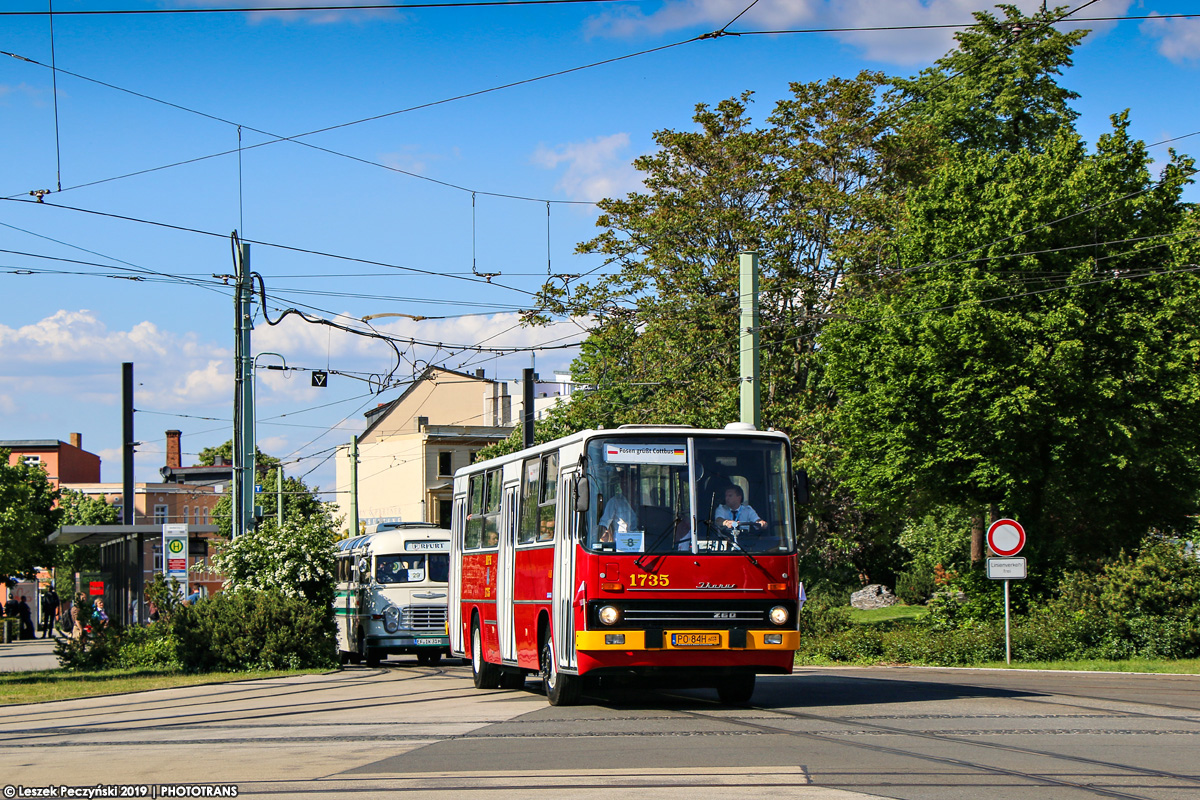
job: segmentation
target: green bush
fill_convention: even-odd
[[[924,605],[933,595],[936,589],[932,573],[913,571],[915,572],[899,573],[896,576],[895,594],[900,601],[908,605]]]
[[[193,606],[184,606],[177,610],[171,622],[171,629],[179,644],[179,657],[183,669],[190,672],[325,668],[337,665],[333,620],[329,607],[317,608],[298,598],[286,596],[279,592],[243,589],[238,591],[225,591]]]
[[[818,602],[809,601],[805,603],[798,616],[799,628],[802,640],[810,637],[821,638],[849,629],[852,625],[851,617],[849,609],[843,606],[833,606]]]
[[[137,626],[126,629],[121,640],[115,663],[109,666],[136,668],[156,668],[168,671],[177,671],[181,669],[181,663],[179,657],[179,643],[167,623],[161,621],[145,626]]]

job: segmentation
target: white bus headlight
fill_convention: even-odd
[[[394,633],[400,629],[400,611],[395,605],[389,605],[384,609],[383,614],[384,627],[388,633]]]
[[[602,624],[610,626],[615,624],[620,619],[620,612],[616,607],[610,606],[602,606],[598,612],[598,618]]]
[[[787,623],[789,616],[789,612],[787,608],[783,606],[776,606],[770,609],[769,615],[771,622],[781,626]]]

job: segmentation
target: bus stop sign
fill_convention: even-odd
[[[1001,519],[992,523],[987,532],[987,542],[990,549],[998,555],[1004,557],[1013,557],[1022,550],[1026,542],[1026,535],[1024,529],[1017,521],[1010,519]]]

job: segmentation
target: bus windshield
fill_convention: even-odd
[[[682,553],[722,555],[740,552],[755,554],[793,552],[795,547],[787,472],[786,444],[778,440],[746,437],[614,437],[589,441],[587,463],[591,500],[583,532],[584,546],[591,550],[637,553]]]
[[[375,578],[379,584],[417,583],[428,580],[432,582],[446,583],[448,579],[449,554],[405,554],[403,555],[378,555],[375,560]]]

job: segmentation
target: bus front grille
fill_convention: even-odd
[[[445,631],[447,616],[447,607],[443,605],[415,605],[402,608],[401,627],[412,630],[432,630]]]

